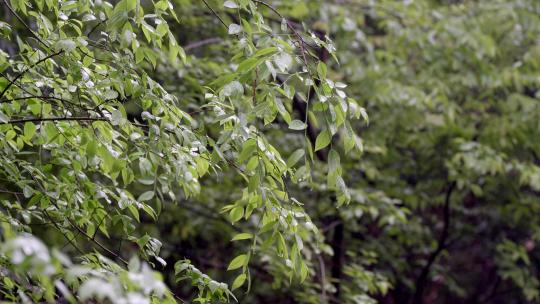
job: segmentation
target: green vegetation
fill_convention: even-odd
[[[540,300],[539,264],[540,218],[540,124],[540,2],[533,0],[379,0],[280,1],[238,0],[0,0],[0,300],[10,303],[408,303],[534,303]]]

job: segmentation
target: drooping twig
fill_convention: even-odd
[[[64,51],[62,50],[47,56],[42,59],[39,60],[35,63],[28,67],[17,75],[13,80],[8,80],[9,82],[2,92],[0,94],[0,98],[2,98],[6,91],[21,77],[31,69],[34,67],[47,60],[62,53]]]
[[[32,30],[26,23],[14,10],[10,5],[7,0],[3,0],[4,3],[8,9],[23,25],[37,40],[47,48],[49,48],[49,46]],[[25,5],[24,2],[23,5]]]
[[[227,30],[228,28],[228,26],[227,25],[221,17],[209,4],[206,0],[202,0],[207,8],[214,14],[225,27]]]
[[[76,229],[79,233],[86,237],[87,239],[95,244],[104,251],[108,253],[111,256],[115,257],[125,265],[128,265],[128,262],[124,259],[117,253],[111,250],[102,244],[94,238],[86,233],[84,230],[74,223],[73,222],[69,217],[66,217],[66,219],[72,228]],[[56,207],[57,210],[60,210],[59,206],[54,202],[51,203]]]
[[[299,33],[287,19],[275,8],[271,5],[263,1],[259,0],[253,0],[253,2],[260,4],[268,8],[281,18],[283,20],[284,20],[287,26],[292,32],[298,41],[298,45],[305,65],[309,72],[308,60],[307,62],[306,52],[306,48],[307,44],[300,34]]]
[[[57,223],[57,222],[52,219],[52,218],[46,210],[43,210],[44,213],[50,221],[55,227],[64,237],[68,242],[74,248],[82,255],[86,254],[78,247],[78,246],[74,241],[75,236],[73,239],[69,239],[64,233]]]

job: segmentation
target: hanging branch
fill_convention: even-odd
[[[39,60],[35,63],[28,67],[17,75],[12,81],[8,79],[9,83],[8,84],[0,94],[0,98],[2,98],[8,89],[21,77],[31,69],[36,66],[45,61],[62,53],[63,53],[63,50],[57,52],[47,56],[44,58]]]
[[[214,14],[225,27],[227,30],[228,28],[228,26],[227,25],[218,13],[210,6],[206,0],[202,0],[207,8]]]
[[[26,23],[14,10],[10,5],[7,0],[3,0],[4,3],[8,9],[23,25],[37,40],[47,48],[49,48],[49,47],[31,28]],[[1,98],[1,94],[0,96]]]

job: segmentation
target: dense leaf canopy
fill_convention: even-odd
[[[282,1],[236,0],[1,0],[0,41],[0,299],[10,302],[167,303],[533,303],[540,300],[538,241],[540,237],[540,145],[535,141],[540,135],[540,2],[533,0],[379,0]]]

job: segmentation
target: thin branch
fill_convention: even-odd
[[[3,0],[3,1],[11,13],[22,23],[24,27],[26,27],[29,32],[42,44],[47,48],[49,48],[49,46],[40,38],[39,37],[25,22],[13,9],[9,4],[7,0]]]
[[[259,0],[253,0],[253,2],[260,4],[268,8],[281,18],[283,21],[284,19],[287,26],[293,33],[296,38],[297,38],[303,60],[306,67],[309,70],[308,62],[306,56],[306,48],[307,44],[300,34],[299,33],[290,22],[290,21],[283,16],[280,12],[271,5],[263,1]]]
[[[110,255],[116,258],[120,261],[127,266],[128,262],[125,260],[118,254],[109,249],[102,244],[98,241],[94,239],[72,221],[69,217],[65,217],[69,224],[81,234],[85,236],[89,240],[95,244]],[[42,192],[46,194],[46,190],[43,187],[33,175],[32,178],[38,187],[40,187]],[[46,209],[42,210],[50,220],[54,223],[55,227],[61,231],[57,223],[53,221],[52,217],[49,215]],[[60,211],[61,209],[56,203],[55,201],[51,201],[56,210]],[[75,247],[76,248],[84,255],[84,254],[79,248]],[[69,242],[72,241],[64,235]]]
[[[84,231],[82,229],[72,222],[70,218],[66,218],[72,227],[79,231],[79,232],[103,250],[106,251],[109,255],[113,256],[122,262],[123,264],[128,265],[128,262],[122,258],[119,254],[113,251],[106,247],[94,238],[93,238]]]
[[[0,94],[0,98],[2,98],[7,90],[21,77],[27,72],[34,67],[47,60],[62,53],[63,52],[62,50],[47,56],[44,58],[39,60],[35,63],[28,67],[17,75],[12,81],[8,79],[9,83],[8,84]]]
[[[128,266],[128,262],[124,259],[117,253],[111,250],[89,235],[77,225],[68,217],[66,217],[66,219],[70,225],[71,226],[77,230],[77,231],[99,247],[110,255],[116,258],[124,264]],[[61,210],[58,205],[54,202],[51,203],[56,207],[57,210]]]
[[[193,205],[187,204],[183,204],[183,208],[190,212],[203,217],[207,218],[207,219],[223,223],[234,230],[238,232],[242,231],[239,227],[232,225],[230,221],[229,221],[225,218],[221,216],[216,216],[212,213],[207,212],[198,208],[193,207]],[[219,214],[218,210],[213,212]]]
[[[94,25],[91,29],[87,34],[86,36],[89,37],[90,37],[90,36],[99,26],[107,21],[108,21],[107,17],[106,19],[102,20]]]
[[[215,15],[224,26],[227,30],[228,28],[228,26],[227,25],[218,13],[210,6],[206,0],[202,0],[207,8]]]
[[[432,266],[440,254],[447,246],[447,239],[449,234],[450,218],[450,201],[453,190],[455,189],[456,183],[452,182],[448,187],[446,192],[444,208],[443,215],[443,229],[437,243],[437,247],[434,252],[430,255],[426,264],[423,268],[419,276],[416,281],[416,289],[414,295],[412,299],[412,304],[422,304],[423,291],[424,291],[428,276],[430,272]]]
[[[73,247],[82,255],[86,254],[78,247],[78,246],[74,241],[75,236],[73,239],[69,239],[66,234],[62,231],[61,227],[57,224],[57,222],[52,219],[52,218],[46,210],[43,210],[44,214],[48,217],[51,222],[55,227]]]

